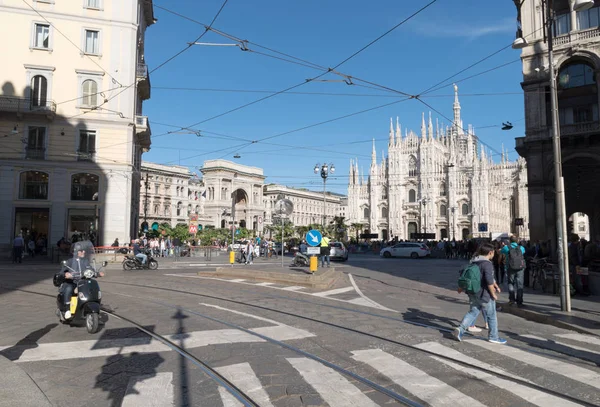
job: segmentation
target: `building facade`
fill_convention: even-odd
[[[150,148],[150,129],[147,117],[142,115],[142,102],[150,97],[150,84],[145,61],[145,29],[155,22],[152,1],[134,0],[111,1],[89,0],[75,2],[53,1],[33,1],[28,4],[18,0],[5,0],[0,3],[0,26],[11,35],[3,40],[3,53],[10,56],[3,59],[0,97],[0,207],[3,217],[0,227],[0,244],[7,247],[17,233],[44,236],[52,247],[61,237],[79,233],[98,237],[95,244],[110,244],[115,237],[127,238],[135,234],[138,222],[139,171],[142,153]]]
[[[156,229],[165,222],[174,228],[177,224],[188,224],[190,215],[195,214],[199,215],[198,224],[203,226],[211,222],[204,215],[204,200],[202,196],[204,189],[203,183],[196,175],[191,173],[187,167],[171,165],[165,165],[147,162],[143,162],[141,168],[142,184],[140,190],[140,205],[139,209],[141,226],[141,231],[148,229]]]
[[[557,0],[550,3],[554,14],[553,64],[556,72],[559,129],[561,142],[562,175],[564,180],[566,216],[582,213],[588,216],[589,224],[588,236],[593,239],[600,234],[600,122],[598,106],[600,101],[600,3],[588,10],[579,12],[573,10],[574,0]],[[516,150],[527,161],[531,239],[556,241],[557,216],[555,202],[555,186],[550,84],[547,36],[544,27],[545,16],[538,2],[527,0],[518,4],[518,22],[521,28],[521,52],[526,129],[524,137],[516,138]],[[568,232],[579,232],[573,228],[574,221]]]
[[[410,239],[413,233],[434,233],[437,239],[462,239],[470,237],[489,237],[495,233],[515,233],[524,238],[528,238],[527,166],[522,158],[514,162],[508,161],[507,154],[503,150],[500,162],[495,164],[479,143],[472,127],[464,129],[458,95],[458,89],[455,84],[454,116],[452,125],[441,129],[437,122],[434,129],[430,113],[427,126],[423,114],[420,137],[412,131],[405,130],[404,136],[397,118],[396,128],[390,123],[388,154],[378,162],[374,142],[370,169],[367,178],[359,170],[358,160],[351,161],[348,194],[348,223],[362,223],[366,232],[380,235],[380,239]]]
[[[324,217],[326,226],[336,216],[340,216],[342,196],[331,193],[321,193],[304,189],[299,189],[273,184],[264,185],[263,199],[265,214],[265,220],[266,224],[272,224],[275,208],[275,204],[280,197],[283,197],[290,200],[294,206],[294,211],[288,218],[294,226],[307,226],[311,224],[322,224]]]

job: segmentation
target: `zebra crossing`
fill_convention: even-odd
[[[324,298],[335,301],[344,302],[356,305],[394,312],[398,312],[376,302],[364,295],[356,284],[351,274],[347,274],[352,286],[350,286],[311,293],[306,287],[300,286],[288,286],[281,284],[270,282],[258,282],[240,278],[209,277],[180,273],[178,274],[164,274],[167,276],[185,278],[203,279],[220,281],[237,284],[241,284],[278,290],[312,296],[320,298]]]

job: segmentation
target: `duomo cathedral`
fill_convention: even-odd
[[[351,160],[348,191],[348,224],[362,223],[365,233],[377,233],[380,239],[410,240],[413,233],[435,234],[435,239],[463,239],[473,237],[492,237],[504,233],[514,233],[523,238],[528,238],[528,204],[526,163],[523,158],[511,162],[503,148],[499,162],[494,162],[493,157],[478,141],[473,126],[463,127],[457,86],[454,85],[453,123],[449,126],[440,128],[437,120],[434,128],[430,112],[427,124],[423,113],[420,135],[405,129],[403,134],[398,118],[395,126],[390,122],[388,153],[378,163],[374,141],[370,168],[367,177],[359,169],[358,161]]]

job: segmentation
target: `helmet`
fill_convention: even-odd
[[[73,248],[73,252],[76,253],[79,251],[85,251],[85,249],[84,245],[79,242],[75,243]]]

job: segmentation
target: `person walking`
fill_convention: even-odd
[[[327,266],[329,269],[330,265],[330,238],[325,235],[323,235],[320,243],[321,265],[323,268],[325,265],[325,261],[327,262]]]
[[[23,250],[25,246],[25,243],[21,233],[17,235],[13,241],[13,263],[22,263],[22,260]]]
[[[498,334],[498,328],[496,308],[497,294],[500,290],[494,279],[494,268],[491,261],[495,255],[494,246],[489,243],[484,243],[478,249],[471,265],[467,267],[459,280],[459,284],[466,279],[469,287],[466,291],[469,298],[470,309],[463,318],[461,324],[452,333],[453,337],[458,341],[462,341],[462,335],[471,327],[472,327],[480,312],[484,312],[484,317],[489,328],[488,333],[488,341],[492,343],[503,344],[507,343],[506,339],[500,338]],[[458,293],[463,292],[463,288],[459,288]],[[478,269],[474,271],[473,264]],[[467,273],[470,268],[472,273]]]
[[[510,244],[502,248],[501,252],[505,257],[505,262],[508,279],[509,303],[509,307],[516,303],[518,307],[523,307],[523,294],[524,280],[525,260],[524,256],[525,250],[523,246],[519,245],[517,237],[513,235],[510,238]]]

